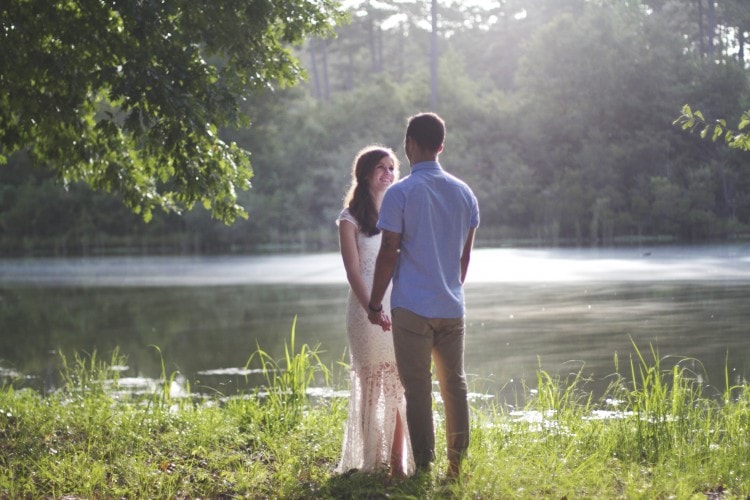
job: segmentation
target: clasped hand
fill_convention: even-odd
[[[384,332],[391,330],[391,320],[389,316],[383,311],[373,311],[369,310],[368,313],[368,319],[373,325],[377,325],[381,326]]]

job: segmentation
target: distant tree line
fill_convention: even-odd
[[[265,90],[250,96],[240,107],[250,125],[221,130],[222,139],[249,151],[253,173],[251,190],[237,192],[237,202],[250,216],[226,226],[201,206],[181,215],[156,211],[148,223],[125,207],[118,195],[103,194],[75,182],[62,187],[50,171],[31,167],[24,153],[15,154],[0,170],[0,250],[4,255],[37,253],[160,252],[196,253],[335,249],[335,220],[350,178],[351,158],[363,145],[374,142],[394,147],[402,159],[402,175],[409,171],[402,147],[404,125],[409,114],[433,108],[447,120],[448,136],[441,162],[475,188],[482,214],[479,245],[608,245],[650,241],[700,242],[750,237],[750,158],[747,152],[689,133],[673,123],[687,102],[704,115],[739,123],[750,104],[747,37],[750,30],[750,11],[742,0],[656,0],[637,2],[598,0],[504,0],[489,9],[463,6],[461,2],[438,1],[437,39],[432,41],[430,1],[362,1],[350,11],[350,22],[336,26],[336,38],[311,37],[295,49],[309,76],[303,85]],[[430,73],[432,47],[437,47],[437,74]],[[435,84],[438,103],[431,104]]]

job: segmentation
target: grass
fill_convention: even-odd
[[[750,396],[745,385],[730,386],[728,374],[723,392],[709,395],[680,361],[666,369],[655,348],[644,354],[636,346],[627,364],[627,376],[619,375],[619,361],[615,358],[616,374],[603,397],[594,397],[579,374],[560,379],[539,368],[534,387],[527,387],[516,406],[483,403],[472,411],[472,439],[464,475],[459,482],[444,484],[445,460],[441,455],[433,472],[404,480],[392,480],[385,474],[354,474],[339,476],[332,473],[339,456],[347,404],[339,398],[309,400],[307,390],[313,382],[330,383],[331,371],[320,362],[317,349],[304,345],[296,349],[294,327],[282,359],[276,360],[259,348],[248,361],[248,367],[260,365],[266,381],[251,394],[227,398],[174,398],[164,387],[144,396],[124,396],[116,390],[122,357],[116,352],[105,362],[94,354],[63,358],[63,385],[47,395],[28,389],[16,390],[11,382],[0,389],[0,497],[5,498],[194,498],[701,498],[747,498],[750,493]],[[162,372],[163,386],[168,386],[174,377]],[[438,433],[438,447],[444,447],[444,436]]]

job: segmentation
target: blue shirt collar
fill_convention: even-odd
[[[440,169],[441,167],[438,161],[424,161],[413,165],[411,167],[412,172],[419,170]]]

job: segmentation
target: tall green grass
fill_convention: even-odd
[[[630,358],[628,377],[617,373],[605,393],[595,400],[586,386],[588,382],[580,373],[563,379],[539,369],[535,386],[523,411],[510,412],[499,406],[484,412],[476,412],[469,467],[482,481],[469,481],[459,496],[474,497],[511,497],[700,498],[720,494],[722,498],[746,498],[750,490],[750,400],[746,386],[730,386],[727,377],[725,390],[718,395],[707,393],[707,389],[685,366],[689,360],[682,360],[665,369],[657,350],[652,347],[648,356],[635,346]]]
[[[95,354],[63,358],[62,387],[45,395],[8,384],[0,389],[0,498],[97,498],[236,497],[269,498],[636,498],[746,498],[750,491],[750,399],[746,385],[730,385],[727,371],[725,387],[711,394],[686,366],[688,360],[661,358],[655,347],[643,352],[634,345],[623,375],[617,356],[611,383],[603,395],[594,396],[581,372],[563,378],[544,371],[541,364],[534,380],[526,382],[521,408],[498,401],[473,408],[470,449],[463,478],[450,484],[442,481],[446,466],[440,452],[434,473],[396,481],[383,474],[333,475],[339,455],[347,406],[344,398],[310,399],[308,389],[315,385],[347,382],[331,380],[331,369],[320,362],[319,348],[296,344],[296,321],[279,359],[258,348],[248,359],[247,368],[260,367],[265,383],[250,393],[229,398],[173,398],[165,389],[175,376],[162,370],[162,384],[152,394],[123,398],[114,390],[124,359],[116,352],[105,362]],[[438,451],[444,448],[445,438],[438,425]]]
[[[250,369],[257,360],[266,383],[255,390],[255,396],[260,397],[264,400],[264,412],[263,417],[266,425],[276,427],[280,430],[287,430],[299,424],[307,401],[307,391],[318,375],[318,383],[328,387],[330,383],[330,370],[319,358],[319,346],[311,348],[305,343],[296,351],[296,329],[297,317],[295,316],[291,329],[289,342],[284,342],[284,357],[280,360],[274,358],[258,346],[245,365],[246,370]]]

